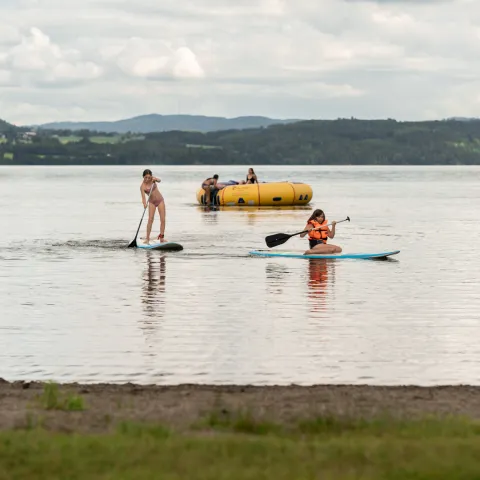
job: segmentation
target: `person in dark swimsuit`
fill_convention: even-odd
[[[217,186],[218,178],[219,178],[218,174],[216,174],[212,177],[208,178],[202,182],[202,188],[205,192],[205,203],[208,205],[210,202],[210,197],[212,192],[219,189],[218,184]]]
[[[246,177],[246,182],[247,184],[251,184],[258,183],[257,177],[253,169],[254,168],[249,168],[248,173]]]

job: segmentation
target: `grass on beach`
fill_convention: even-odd
[[[43,394],[36,399],[45,410],[56,410],[77,411],[81,411],[85,409],[85,403],[83,397],[76,395],[66,395],[61,393],[59,385],[54,382],[47,382],[44,387]]]
[[[165,427],[121,424],[115,434],[101,435],[84,435],[51,433],[38,429],[0,433],[0,479],[9,478],[79,478],[146,479],[155,478],[182,479],[273,479],[277,480],[308,479],[431,479],[477,478],[480,470],[480,431],[478,425],[459,420],[418,422],[397,424],[380,423],[359,425],[318,420],[305,423],[294,432],[282,432],[281,426],[264,425],[258,424],[240,428],[231,425],[227,428],[185,432],[174,432]]]
[[[47,383],[31,405],[25,423],[14,430],[0,432],[0,480],[29,478],[70,479],[96,478],[113,479],[144,479],[159,478],[171,480],[246,479],[252,480],[269,479],[281,480],[302,479],[343,480],[358,479],[476,479],[480,470],[480,423],[458,417],[428,417],[408,421],[386,417],[371,419],[319,416],[280,422],[262,419],[249,410],[229,411],[219,407],[204,415],[186,429],[167,425],[143,424],[121,421],[112,426],[110,416],[104,416],[105,425],[113,427],[109,433],[95,434],[62,433],[51,431],[42,416],[56,411],[68,423],[69,416],[88,414],[94,416],[81,395],[63,393],[55,383]]]

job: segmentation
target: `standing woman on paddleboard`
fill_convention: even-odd
[[[152,171],[146,168],[143,173],[143,180],[140,189],[144,208],[147,208],[147,201],[146,196],[150,195],[148,201],[149,205],[149,214],[147,226],[147,232],[146,239],[144,243],[148,244],[150,240],[150,236],[155,214],[156,209],[158,209],[161,224],[160,227],[160,233],[158,237],[159,241],[164,243],[165,220],[166,212],[164,199],[156,183],[162,181],[158,178],[153,176]]]
[[[310,249],[305,252],[305,255],[316,254],[337,254],[342,252],[342,248],[335,245],[327,245],[328,238],[334,239],[335,233],[335,228],[336,222],[332,221],[332,229],[330,230],[326,223],[328,223],[324,213],[321,209],[316,209],[312,214],[308,220],[304,230],[308,230]],[[308,233],[306,231],[299,236],[302,238]]]

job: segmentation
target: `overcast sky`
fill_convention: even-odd
[[[459,116],[480,116],[480,0],[148,0],[0,0],[0,117],[17,124],[37,123],[60,120],[114,120],[148,113],[217,115],[231,117],[243,115],[263,115],[280,118],[390,118],[418,120]]]

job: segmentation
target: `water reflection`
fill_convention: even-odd
[[[158,340],[155,338],[161,323],[166,314],[165,310],[166,270],[166,259],[165,255],[158,255],[158,252],[151,251],[147,251],[145,256],[146,258],[146,268],[144,269],[143,276],[141,301],[143,306],[144,314],[140,319],[139,323],[139,327],[144,336],[147,349],[141,353],[145,356],[145,364],[143,367],[143,371],[153,370],[154,366],[154,359],[157,355],[158,345]]]
[[[197,209],[201,212],[207,213],[211,212],[215,212],[219,210],[220,208],[221,207],[210,205],[203,205],[201,206],[197,206]]]
[[[302,210],[308,211],[313,209],[312,205],[300,206],[296,206],[292,205],[286,206],[252,206],[244,205],[246,206],[234,205],[211,205],[207,206],[203,205],[198,205],[197,208],[201,211],[218,211],[241,212],[245,212],[262,213],[268,215],[275,215],[275,213],[279,213],[283,212],[290,213],[290,212],[294,214],[295,211]],[[294,218],[294,215],[291,216]]]
[[[219,223],[218,222],[218,213],[217,215],[218,208],[216,207],[204,206],[199,206],[198,209],[202,214],[201,216],[202,220],[203,221],[210,226],[210,225]]]
[[[287,286],[286,277],[291,273],[289,268],[284,265],[276,263],[267,263],[265,267],[267,292],[271,294],[278,295],[284,295],[284,288]]]
[[[158,252],[148,251],[146,254],[146,267],[143,274],[142,299],[142,303],[144,307],[145,314],[147,318],[144,323],[147,325],[154,325],[152,318],[162,318],[165,312],[165,299],[166,277],[166,259],[165,255],[158,256]],[[147,328],[155,328],[154,327],[145,327]]]
[[[323,259],[310,259],[308,262],[308,297],[310,301],[312,313],[318,313],[326,310],[328,301],[328,290],[330,286],[332,290],[335,283],[335,270],[336,262]]]
[[[247,225],[252,226],[254,226],[257,222],[260,217],[258,214],[258,212],[246,212],[247,224]]]

